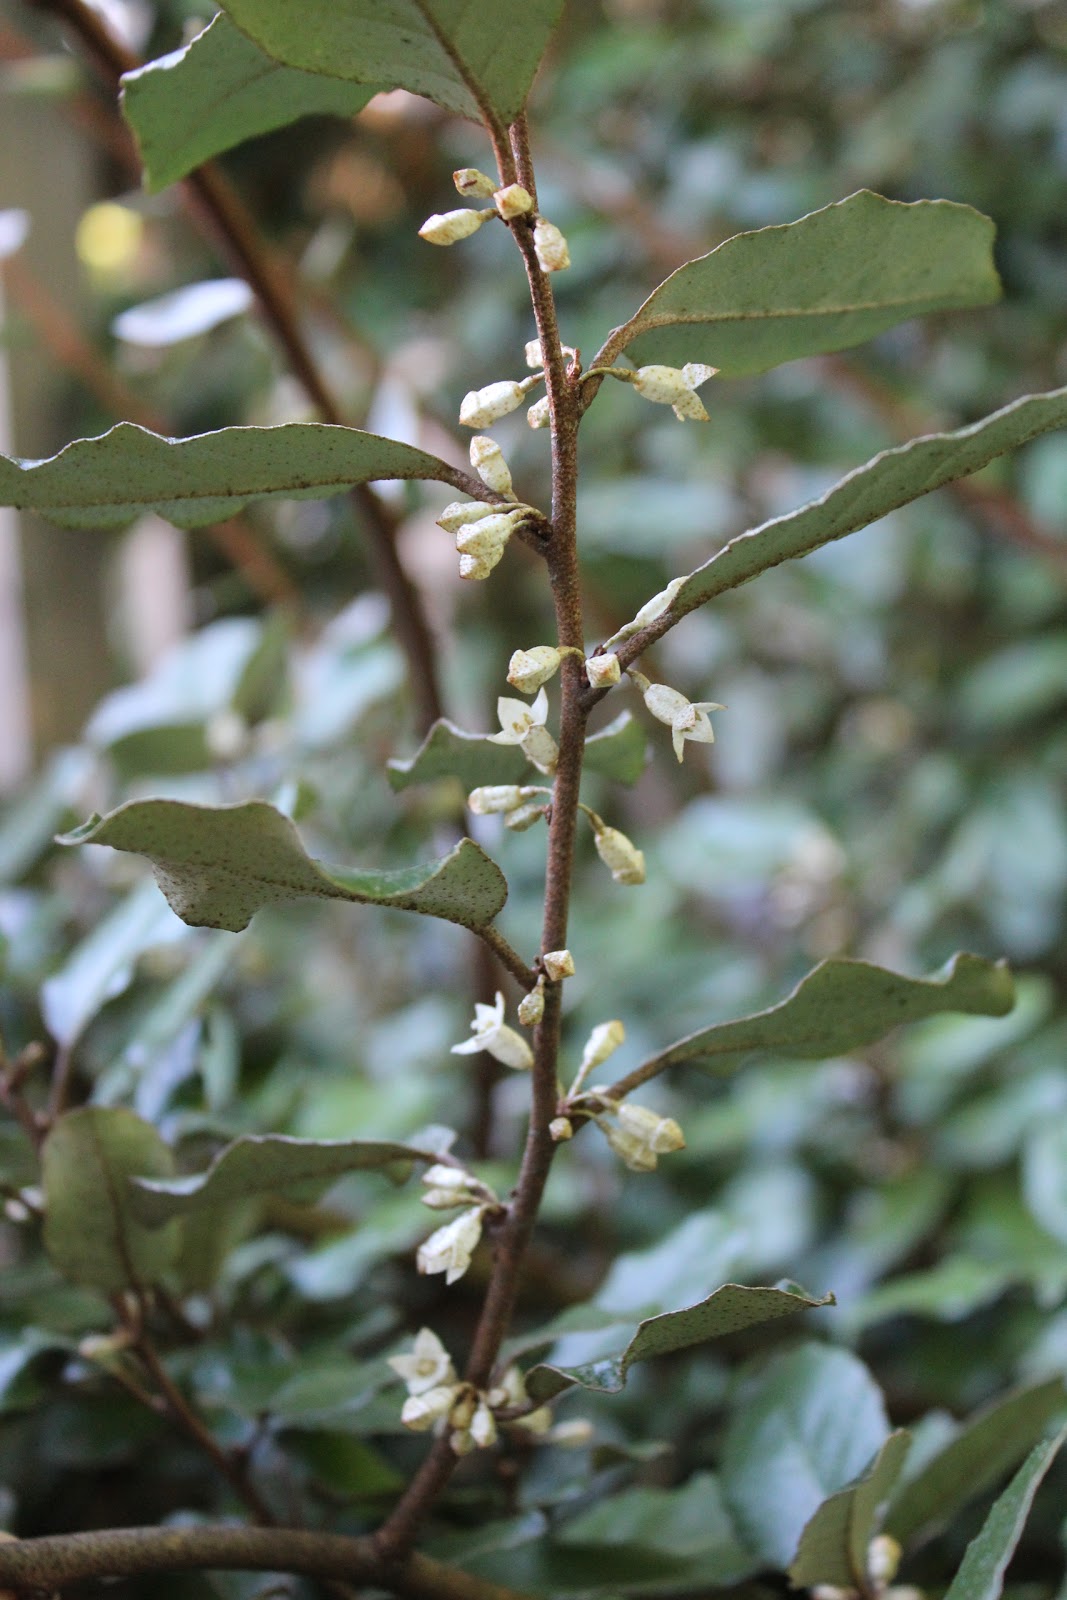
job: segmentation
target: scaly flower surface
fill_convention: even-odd
[[[550,775],[555,769],[558,758],[558,746],[545,726],[548,709],[547,696],[543,687],[539,691],[532,705],[506,697],[499,697],[497,706],[501,729],[499,733],[489,736],[491,741],[500,744],[519,744],[527,758],[541,771]]]
[[[452,1047],[451,1053],[468,1054],[486,1051],[503,1064],[515,1070],[528,1070],[533,1064],[533,1055],[525,1039],[504,1023],[505,996],[497,991],[494,1006],[489,1006],[481,1002],[475,1004],[475,1018],[471,1025],[472,1037]]]
[[[448,246],[472,235],[490,218],[495,215],[494,211],[462,208],[430,216],[417,231],[425,241],[435,245]]]
[[[445,1274],[446,1284],[450,1285],[465,1274],[481,1236],[484,1206],[477,1206],[467,1210],[437,1230],[419,1246],[416,1257],[417,1270],[424,1275]]]
[[[673,748],[680,764],[683,759],[685,742],[714,743],[714,732],[707,714],[709,711],[726,709],[722,704],[711,702],[692,703],[678,691],[666,685],[650,683],[643,675],[631,669],[630,676],[641,691],[647,708],[655,718],[671,727]]]
[[[639,368],[631,381],[633,386],[644,398],[657,403],[670,404],[678,420],[708,421],[708,413],[694,391],[717,372],[716,368],[700,363],[687,363],[682,369],[661,365],[652,365]]]
[[[418,1396],[438,1387],[455,1383],[456,1376],[451,1358],[436,1334],[426,1326],[416,1334],[411,1351],[388,1358],[388,1364],[405,1382],[409,1395]]]
[[[672,1118],[664,1117],[648,1108],[625,1101],[594,1117],[611,1146],[631,1171],[645,1172],[655,1170],[658,1156],[685,1147],[685,1139],[679,1124]],[[610,1097],[610,1091],[598,1085],[589,1091],[590,1095]]]
[[[560,651],[555,647],[548,645],[537,645],[528,650],[515,650],[510,658],[507,681],[522,694],[533,694],[557,672],[562,658]]]

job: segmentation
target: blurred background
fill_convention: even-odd
[[[976,1405],[1005,1385],[1067,1368],[1067,1034],[1064,923],[1067,906],[1067,436],[1054,433],[976,476],[726,598],[673,631],[644,669],[698,699],[723,701],[714,749],[690,746],[679,770],[661,726],[647,725],[651,762],[630,790],[592,777],[585,798],[648,853],[649,884],[633,893],[610,884],[584,841],[569,993],[575,1049],[591,1024],[618,1013],[629,1031],[620,1071],[687,1030],[777,1000],[818,958],[841,953],[928,972],[961,947],[1012,961],[1020,1006],[1005,1020],[941,1019],[847,1061],[755,1063],[712,1091],[696,1071],[660,1091],[689,1140],[653,1180],[623,1180],[602,1148],[559,1163],[529,1291],[542,1311],[594,1293],[621,1247],[649,1304],[685,1285],[793,1277],[841,1302],[821,1325],[872,1362],[897,1420]],[[489,1158],[510,1162],[522,1113],[521,1083],[472,1082],[447,1049],[468,1028],[469,955],[459,931],[343,907],[265,914],[241,937],[182,929],[131,860],[55,850],[52,834],[133,794],[279,798],[306,825],[312,849],[339,862],[402,864],[448,832],[460,794],[450,780],[393,793],[384,762],[412,754],[422,733],[357,507],[350,498],[254,506],[224,525],[187,534],[152,516],[120,535],[64,532],[0,511],[0,1028],[11,1052],[42,1036],[73,1053],[80,1092],[155,1119],[197,1167],[219,1134],[266,1128],[325,1137],[407,1134],[431,1119],[466,1129]],[[1067,12],[1049,0],[573,0],[531,107],[542,210],[568,235],[574,267],[555,281],[564,337],[588,356],[670,270],[740,230],[789,221],[865,186],[897,200],[948,197],[992,216],[1005,295],[997,307],[909,323],[861,349],[702,391],[712,423],[684,428],[619,384],[605,386],[583,425],[581,531],[591,641],[739,531],[811,498],[879,450],[1067,381]],[[0,448],[36,458],[127,417],[172,435],[316,415],[244,287],[173,187],[146,195],[129,133],[46,9],[0,0]],[[233,150],[221,164],[297,294],[301,327],[348,420],[464,462],[455,416],[465,390],[524,373],[522,346],[534,334],[522,276],[503,229],[440,252],[415,236],[424,216],[452,205],[451,169],[490,162],[478,131],[401,92],[348,119],[311,118]],[[409,1270],[425,1215],[409,1194],[366,1217],[364,1180],[351,1180],[328,1215],[274,1213],[200,1270],[235,1313],[258,1381],[298,1331],[309,1367],[431,1315],[461,1331],[478,1294],[475,1273],[447,1301]],[[510,652],[550,636],[541,568],[518,547],[488,585],[460,585],[433,488],[386,485],[402,557],[437,637],[444,704],[464,728],[491,730]],[[69,1391],[33,1421],[50,1369],[21,1365],[0,1419],[20,1504],[44,1528],[59,1483],[70,1515],[93,1519],[93,1485],[72,1479],[104,1437],[78,1423]],[[637,1377],[597,1425],[641,1439],[651,1413],[686,1471],[715,1459],[713,1418],[729,1389],[729,1359],[707,1353]],[[9,1242],[0,1312],[84,1331],[93,1315],[23,1244]],[[106,1430],[107,1492],[143,1518],[178,1498],[179,1452],[143,1473],[149,1437]],[[543,835],[506,836],[488,822],[483,838],[512,883],[503,929],[527,951],[539,925]],[[179,47],[209,16],[193,3],[109,0],[100,12],[140,58]],[[289,1419],[303,1482],[340,1494],[360,1469],[323,1423]],[[516,414],[495,429],[524,501],[547,502],[548,444]],[[204,1360],[189,1379],[237,1433],[258,1403]],[[1036,1571],[1060,1543],[1056,1513],[1033,1532]]]

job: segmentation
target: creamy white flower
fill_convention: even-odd
[[[586,659],[585,665],[588,681],[593,688],[609,687],[620,681],[621,671],[618,656],[613,653],[603,653]]]
[[[551,421],[550,404],[547,396],[540,398],[530,406],[527,412],[527,422],[531,429],[538,430],[548,427]]]
[[[473,468],[486,486],[506,499],[515,500],[512,476],[498,444],[486,435],[476,435],[470,442],[470,460]]]
[[[467,167],[453,172],[453,181],[458,193],[469,198],[487,198],[493,195],[496,186],[496,180],[477,169]]]
[[[533,208],[533,199],[527,190],[520,184],[514,183],[497,190],[493,194],[494,203],[499,214],[506,222],[518,216],[528,214]]]
[[[479,815],[497,814],[513,810],[522,804],[533,792],[528,788],[512,785],[493,785],[477,788],[468,795],[467,804],[472,813]]]
[[[558,758],[558,746],[545,726],[548,710],[547,696],[543,687],[539,691],[532,705],[506,697],[500,697],[497,702],[498,716],[501,723],[501,732],[489,736],[491,741],[502,744],[519,744],[527,758],[541,771],[548,774],[554,771]]]
[[[896,1576],[903,1552],[900,1543],[890,1535],[882,1534],[871,1539],[867,1552],[867,1573],[872,1583],[879,1587],[891,1583]]]
[[[480,1240],[484,1207],[477,1206],[465,1211],[436,1231],[418,1247],[416,1259],[417,1270],[425,1276],[445,1272],[446,1284],[450,1285],[464,1275],[470,1264],[473,1252]]]
[[[636,634],[656,620],[668,610],[680,589],[688,580],[688,575],[683,575],[674,579],[661,591],[649,599],[640,609],[634,618],[615,633],[604,644],[608,647]]]
[[[451,1358],[436,1334],[425,1326],[416,1334],[412,1351],[388,1358],[388,1364],[405,1382],[410,1395],[417,1396],[436,1388],[454,1383],[456,1376]]]
[[[548,645],[537,645],[528,650],[516,650],[510,658],[507,681],[522,694],[533,694],[557,672],[562,658],[560,650]]]
[[[460,577],[485,578],[500,560],[511,536],[526,514],[525,507],[511,511],[495,513],[461,525],[455,535],[456,549],[460,556]]]
[[[504,818],[505,825],[510,831],[519,832],[527,831],[545,816],[547,808],[544,803],[529,803],[508,811]]]
[[[546,952],[543,957],[543,962],[548,978],[553,981],[560,981],[575,974],[575,964],[572,954],[568,948],[556,951]]]
[[[650,683],[642,674],[631,671],[630,675],[641,691],[647,708],[655,718],[671,727],[673,747],[679,763],[683,760],[685,742],[714,743],[714,733],[707,712],[726,708],[720,704],[712,702],[692,703],[678,691],[666,685]]]
[[[483,1188],[465,1169],[435,1163],[424,1172],[421,1180],[427,1191],[420,1197],[423,1204],[433,1209],[447,1209],[485,1199]]]
[[[475,1019],[471,1025],[473,1037],[452,1047],[451,1053],[468,1054],[486,1051],[503,1064],[515,1070],[527,1070],[533,1065],[533,1055],[525,1039],[504,1023],[504,998],[502,993],[497,992],[494,1006],[475,1003]]]
[[[534,246],[536,255],[542,270],[549,273],[562,270],[571,265],[567,242],[560,230],[555,225],[543,218],[538,218],[534,230]]]
[[[428,1431],[437,1422],[449,1414],[458,1386],[436,1387],[408,1397],[401,1411],[401,1422],[412,1431]]]
[[[572,1122],[566,1117],[560,1116],[552,1120],[549,1125],[549,1131],[553,1142],[564,1142],[573,1138],[574,1131]]]
[[[685,1147],[685,1139],[679,1124],[672,1118],[664,1117],[648,1108],[625,1101],[594,1118],[611,1146],[631,1171],[642,1172],[655,1170],[658,1156]],[[610,1090],[597,1086],[590,1091],[591,1095],[610,1096]]]
[[[492,1411],[483,1397],[477,1405],[469,1425],[470,1436],[477,1448],[488,1448],[496,1442],[498,1436],[496,1421]]]
[[[695,392],[696,388],[716,373],[717,369],[698,363],[689,363],[681,369],[662,365],[652,365],[639,368],[631,380],[633,386],[644,398],[657,403],[670,404],[679,420],[709,421],[708,414]]]
[[[528,1399],[523,1376],[518,1366],[512,1365],[506,1369],[499,1382],[487,1395],[488,1402],[494,1409],[517,1408],[526,1404]]]
[[[418,231],[420,237],[431,244],[443,246],[450,245],[472,235],[495,213],[491,210],[473,210],[464,208],[430,216]]]
[[[504,380],[489,385],[480,390],[467,392],[461,404],[459,419],[461,424],[475,429],[486,427],[518,408],[522,404],[526,391],[522,385],[514,381]]]
[[[541,369],[544,364],[539,338],[527,342],[524,348],[527,366],[533,369]],[[563,356],[568,362],[573,361],[577,354],[576,348],[563,344],[560,349]]]
[[[539,977],[536,986],[524,996],[517,1009],[518,1020],[525,1026],[534,1026],[540,1021],[544,1011],[544,977]]]
[[[584,1078],[587,1073],[601,1064],[613,1054],[625,1040],[625,1029],[623,1023],[616,1018],[599,1024],[594,1027],[585,1045],[579,1069],[579,1076]]]
[[[619,830],[602,825],[594,830],[594,842],[598,855],[611,872],[615,882],[625,885],[639,885],[645,882],[646,870],[644,854]]]

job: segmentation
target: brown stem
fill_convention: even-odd
[[[47,1593],[95,1579],[194,1570],[285,1571],[323,1579],[337,1579],[384,1589],[406,1600],[527,1600],[518,1593],[418,1554],[393,1567],[382,1561],[371,1539],[285,1528],[224,1526],[115,1529],[29,1539],[0,1540],[0,1585],[26,1594]]]

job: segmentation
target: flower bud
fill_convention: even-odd
[[[626,1131],[646,1144],[654,1156],[685,1148],[685,1138],[680,1126],[674,1119],[662,1116],[647,1107],[624,1101],[618,1106],[616,1114],[620,1124]]]
[[[525,1026],[534,1026],[540,1021],[544,1011],[544,980],[541,976],[534,988],[526,994],[518,1006],[517,1011],[519,1021]]]
[[[464,562],[461,558],[460,576],[485,577],[500,560],[510,537],[526,514],[524,510],[496,513],[460,527],[455,537],[457,551],[462,558],[469,558],[480,569],[464,571]]]
[[[544,804],[535,804],[531,803],[519,807],[507,813],[504,819],[505,825],[510,831],[521,832],[526,831],[544,817],[546,808]]]
[[[459,565],[459,577],[464,580],[482,580],[487,579],[496,563],[486,558],[468,554],[461,554]]]
[[[594,841],[598,855],[611,872],[615,882],[626,885],[640,885],[646,880],[645,857],[621,831],[605,826],[595,830]]]
[[[527,423],[532,429],[537,430],[550,426],[551,419],[550,404],[547,396],[543,396],[531,405],[527,412]]]
[[[575,964],[571,952],[567,949],[544,953],[543,962],[548,977],[553,981],[560,981],[575,974]]]
[[[621,1020],[615,1019],[597,1025],[592,1031],[584,1047],[579,1070],[579,1075],[584,1078],[587,1073],[601,1064],[613,1054],[625,1040],[625,1029]]]
[[[889,1535],[882,1534],[875,1537],[870,1541],[867,1553],[867,1572],[872,1583],[879,1586],[892,1583],[898,1571],[902,1554],[902,1547],[896,1539]]]
[[[478,521],[488,516],[500,514],[499,506],[475,500],[465,502],[452,502],[445,508],[437,519],[437,525],[450,534],[455,534],[462,527]]]
[[[470,462],[484,484],[496,493],[509,500],[515,499],[511,474],[499,446],[489,437],[477,434],[470,442]]]
[[[559,229],[544,218],[538,218],[534,230],[534,244],[536,256],[543,271],[549,273],[565,269],[571,265],[567,241]]]
[[[558,762],[559,748],[554,738],[544,726],[535,724],[519,739],[520,746],[529,761],[543,773],[547,775],[554,773]]]
[[[449,1436],[449,1445],[455,1455],[462,1457],[471,1453],[477,1447],[469,1428],[453,1430]]]
[[[477,788],[469,794],[467,802],[469,810],[476,815],[485,815],[509,812],[520,806],[528,796],[528,790],[516,785],[495,785]]]
[[[408,1395],[401,1412],[401,1422],[412,1431],[427,1431],[442,1417],[448,1414],[457,1391],[457,1386],[443,1386],[430,1389],[419,1394]]]
[[[449,246],[475,233],[494,213],[490,210],[474,210],[463,208],[440,214],[434,214],[425,221],[418,231],[421,238],[434,245]]]
[[[561,1116],[552,1120],[549,1125],[549,1131],[553,1142],[564,1142],[573,1138],[574,1130],[571,1121],[567,1117]]]
[[[449,1286],[465,1273],[481,1236],[483,1208],[478,1206],[465,1211],[435,1232],[419,1246],[416,1256],[417,1271],[424,1276],[444,1272]]]
[[[488,198],[493,195],[497,182],[488,175],[475,168],[468,167],[453,171],[453,182],[458,192],[466,198]]]
[[[533,694],[557,672],[562,658],[559,650],[551,645],[533,646],[530,650],[516,650],[510,658],[507,682],[522,693]]]
[[[487,1448],[496,1442],[498,1436],[496,1422],[492,1411],[482,1398],[476,1407],[469,1426],[470,1435],[476,1447]]]
[[[656,620],[668,610],[680,589],[688,580],[688,575],[683,575],[674,579],[661,591],[649,599],[632,620],[621,628],[605,643],[609,647],[637,633]]]
[[[524,352],[527,366],[538,371],[543,367],[544,362],[541,350],[540,340],[536,338],[527,342],[524,347]],[[577,348],[561,343],[561,352],[566,360],[573,361],[577,354]]]
[[[587,677],[591,687],[596,689],[609,687],[620,681],[621,670],[618,658],[614,653],[603,653],[586,659],[585,664]]]
[[[525,391],[516,381],[504,380],[489,385],[480,390],[467,392],[462,402],[458,419],[461,424],[476,429],[488,426],[519,407],[524,399]]]
[[[498,213],[507,222],[518,216],[528,214],[533,208],[533,198],[521,184],[515,183],[494,191],[493,197]]]

